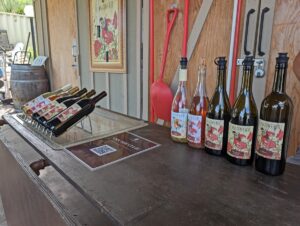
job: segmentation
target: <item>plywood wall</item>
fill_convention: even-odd
[[[279,52],[287,52],[290,58],[288,72],[286,88],[288,94],[292,99],[294,106],[294,112],[292,124],[292,128],[289,147],[288,155],[294,155],[296,151],[297,147],[300,147],[300,81],[295,74],[293,70],[293,64],[295,57],[300,51],[300,0],[277,0],[276,3],[272,36],[272,39],[270,55],[269,72],[267,76],[266,94],[269,94],[272,88],[273,81],[274,77],[275,63],[275,59]]]
[[[50,46],[51,76],[51,85],[52,89],[56,89],[68,83],[72,84],[73,86],[80,85],[78,74],[76,68],[72,67],[73,61],[72,52],[72,48],[73,40],[77,40],[77,25],[76,4],[76,0],[46,0],[47,7],[48,23],[48,30]]]
[[[205,57],[208,63],[207,76],[207,90],[210,98],[215,88],[216,78],[216,67],[213,62],[217,56],[224,56],[228,57],[229,51],[232,14],[233,6],[233,0],[222,1],[214,0],[209,13],[207,17],[193,54],[188,66],[189,79],[187,84],[189,101],[193,94],[197,80],[197,71],[200,58]],[[155,57],[155,68],[154,73],[155,79],[158,77],[160,64],[163,51],[163,45],[166,28],[165,15],[168,8],[175,2],[180,10],[172,32],[166,65],[164,81],[169,84],[170,84],[173,78],[180,60],[183,35],[183,17],[184,1],[175,0],[166,0],[164,1],[154,1],[154,21],[155,49],[154,53]],[[202,0],[195,0],[190,1],[189,14],[189,31],[190,33],[198,12],[202,4]]]

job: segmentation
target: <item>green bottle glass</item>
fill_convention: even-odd
[[[243,62],[243,69],[242,86],[239,94],[234,104],[233,108],[231,112],[231,119],[229,123],[228,139],[227,148],[227,153],[226,158],[231,162],[238,165],[248,165],[252,164],[254,158],[255,144],[255,140],[257,128],[257,117],[258,113],[254,98],[252,93],[253,71],[254,60],[252,56],[247,56]]]
[[[226,154],[227,143],[228,135],[228,129],[230,118],[230,110],[231,112],[229,100],[226,90],[226,64],[227,62],[225,57],[219,57],[215,59],[215,63],[217,66],[217,83],[215,91],[213,95],[209,104],[209,108],[206,117],[205,140],[205,151],[210,154],[219,155]]]
[[[293,111],[293,104],[291,98],[286,94],[285,89],[288,64],[288,59],[287,53],[279,53],[279,56],[276,58],[275,75],[272,91],[263,101],[261,105],[259,125],[258,129],[255,162],[255,168],[259,171],[271,175],[279,175],[284,172],[288,147],[290,130]]]

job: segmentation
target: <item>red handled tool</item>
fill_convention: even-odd
[[[174,9],[169,9],[167,12],[166,18],[167,24],[167,30],[164,43],[164,47],[162,61],[160,69],[159,77],[151,86],[150,93],[151,103],[151,107],[153,110],[156,117],[165,121],[170,121],[171,117],[171,107],[173,99],[173,95],[171,90],[169,86],[165,83],[163,81],[164,72],[165,68],[167,54],[168,52],[168,48],[171,32],[175,21],[178,14],[178,9],[176,8],[172,8]]]

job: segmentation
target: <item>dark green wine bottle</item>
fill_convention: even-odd
[[[215,59],[215,63],[217,66],[217,85],[214,93],[209,104],[209,108],[206,117],[205,142],[205,149],[208,153],[216,155],[226,154],[227,141],[228,135],[228,129],[230,118],[230,105],[228,97],[226,90],[226,65],[227,61],[226,61],[225,57],[219,57]]]
[[[260,116],[257,138],[255,165],[256,170],[271,175],[279,175],[284,172],[288,147],[288,143],[293,111],[293,105],[290,97],[286,94],[285,89],[286,80],[288,64],[288,60],[287,53],[279,53],[279,56],[276,58],[275,75],[272,92],[264,99],[261,105]]]
[[[228,139],[227,150],[227,159],[231,162],[238,165],[248,165],[252,164],[254,158],[255,144],[255,140],[257,128],[257,109],[254,98],[252,92],[253,70],[254,58],[248,55],[243,62],[243,70],[242,85],[241,90],[236,100],[231,113],[231,119],[229,125]]]
[[[90,114],[94,109],[97,102],[98,102],[108,94],[104,91],[90,99],[88,98],[83,99],[76,103],[72,105],[52,119],[47,123],[51,130],[55,136],[58,136],[65,132],[65,131],[84,117]]]

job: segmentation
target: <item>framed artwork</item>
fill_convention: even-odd
[[[126,4],[125,0],[89,0],[90,28],[90,63],[91,71],[99,72],[103,72],[126,73],[126,8]]]

